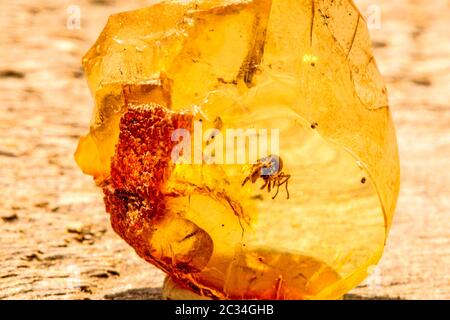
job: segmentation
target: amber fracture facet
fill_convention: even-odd
[[[351,0],[336,1],[318,0],[202,0],[198,1],[167,1],[142,9],[111,16],[99,39],[82,60],[96,105],[89,134],[81,139],[75,157],[82,171],[93,176],[104,192],[106,209],[110,215],[113,228],[143,258],[166,272],[175,283],[200,295],[218,299],[336,299],[361,282],[380,259],[392,220],[399,189],[399,166],[395,133],[389,110],[386,90],[375,63],[365,22]],[[251,163],[214,163],[203,157],[200,162],[176,162],[172,153],[180,141],[172,135],[180,129],[196,138],[196,123],[202,124],[201,145],[193,143],[184,157],[217,145],[219,135],[238,129],[253,132],[276,132],[280,147]],[[268,164],[279,158],[280,168],[274,171]],[[258,169],[269,169],[276,175],[264,173]]]

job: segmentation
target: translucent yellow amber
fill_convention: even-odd
[[[105,202],[114,230],[132,246],[140,256],[166,272],[175,283],[200,295],[219,299],[236,298],[276,299],[337,299],[367,277],[369,267],[378,262],[391,224],[399,189],[399,166],[395,133],[388,107],[387,93],[373,57],[366,24],[351,0],[200,0],[196,1],[166,1],[147,8],[111,16],[99,39],[82,60],[95,103],[90,133],[81,139],[75,157],[82,171],[93,176],[105,194]],[[262,176],[243,184],[253,171],[253,164],[175,163],[169,155],[174,146],[170,133],[179,127],[192,131],[193,120],[202,121],[203,129],[214,128],[224,132],[229,128],[279,130],[279,156],[283,162],[283,173],[290,175],[288,189],[284,184],[273,200],[274,190],[260,189],[264,182]],[[201,147],[206,148],[211,141],[202,141]]]

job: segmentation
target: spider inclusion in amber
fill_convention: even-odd
[[[90,89],[95,100],[95,108],[89,134],[81,138],[75,157],[82,171],[93,176],[105,195],[104,201],[114,229],[144,259],[167,273],[174,283],[201,296],[217,299],[333,299],[339,297],[362,281],[381,256],[392,219],[399,188],[399,166],[395,133],[389,110],[386,90],[373,57],[366,24],[351,0],[200,0],[196,1],[166,1],[141,9],[111,16],[99,38],[83,59]],[[201,123],[205,135],[182,152],[184,157],[210,147],[219,140],[206,132],[224,133],[231,129],[250,130],[260,133],[275,130],[279,144],[274,152],[269,150],[252,162],[192,161],[174,161],[173,152],[179,142],[173,135],[179,128],[195,136],[195,123]],[[214,150],[224,149],[224,155],[237,151],[224,143]],[[245,137],[244,146],[250,146],[250,137]]]

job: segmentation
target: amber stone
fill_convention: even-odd
[[[113,228],[141,257],[167,273],[174,283],[201,296],[220,299],[336,299],[360,283],[380,258],[392,220],[399,189],[399,167],[395,132],[389,110],[386,89],[375,63],[365,21],[351,0],[202,0],[198,1],[166,1],[141,9],[111,16],[104,30],[82,61],[95,104],[89,135],[81,138],[75,157],[82,171],[92,176],[104,192],[106,210],[110,215]],[[221,140],[231,130],[262,133],[272,132],[279,144],[275,149],[254,159],[246,161],[217,162],[222,149],[224,157],[236,152],[239,144],[229,146]],[[180,140],[173,138],[178,129],[189,133],[195,140],[183,154],[185,162],[175,161],[173,154]],[[215,161],[201,155],[199,161],[188,161],[189,157],[213,146]],[[202,125],[202,134],[198,137],[195,127]],[[251,149],[250,136],[243,145]]]

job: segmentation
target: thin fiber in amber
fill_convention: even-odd
[[[380,257],[392,219],[399,188],[399,168],[395,133],[388,107],[387,93],[373,57],[366,24],[351,0],[334,1],[320,0],[204,0],[200,1],[166,1],[147,8],[111,16],[99,39],[82,60],[95,102],[95,108],[89,134],[81,139],[75,157],[82,171],[93,176],[104,191],[106,205],[114,230],[130,244],[140,256],[166,272],[176,283],[201,295],[216,298],[298,299],[337,298],[361,282]],[[175,129],[186,129],[193,134],[193,120],[200,121],[205,129],[215,128],[223,132],[230,128],[279,130],[280,145],[278,157],[283,160],[283,173],[289,176],[289,199],[283,186],[273,200],[274,190],[262,189],[263,177],[256,177],[243,185],[245,179],[252,176],[252,166],[240,164],[178,164],[173,161],[171,153],[176,143],[170,137]]]

